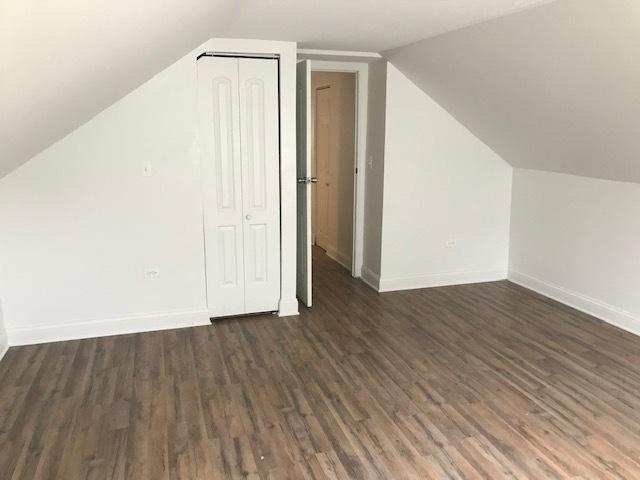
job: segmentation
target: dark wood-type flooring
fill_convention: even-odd
[[[281,479],[574,478],[601,479],[640,478],[640,339],[507,282],[377,294],[320,253],[315,251],[315,306],[298,317],[284,318],[268,315],[219,321],[213,326],[11,348],[0,365],[0,479]]]

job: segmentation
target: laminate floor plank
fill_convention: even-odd
[[[333,479],[640,479],[640,338],[506,281],[377,294],[318,249],[314,250],[314,307],[293,318],[263,315],[217,320],[210,326],[10,348],[0,365],[0,470],[2,479],[116,480]]]

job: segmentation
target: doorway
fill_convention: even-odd
[[[312,306],[312,267],[313,249],[323,248],[338,263],[347,269],[353,277],[360,277],[363,260],[364,238],[364,195],[366,162],[365,155],[366,149],[368,82],[368,64],[357,62],[302,60],[297,63],[297,174],[298,179],[297,202],[297,297],[305,306]],[[339,93],[340,89],[336,79],[345,79],[348,101],[341,101]],[[350,132],[350,138],[344,142],[335,135],[348,137]],[[320,108],[316,110],[316,103],[320,103]],[[335,73],[344,75],[331,76]]]
[[[312,244],[322,249],[331,258],[351,272],[353,259],[354,182],[355,170],[356,73],[348,72],[337,72],[311,71],[311,119],[312,123],[311,154],[311,173],[318,181],[312,185]]]

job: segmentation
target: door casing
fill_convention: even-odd
[[[354,180],[353,237],[353,246],[351,272],[352,276],[361,277],[364,254],[364,224],[365,178],[367,166],[366,153],[367,131],[368,76],[368,63],[359,62],[313,60],[308,60],[311,72],[343,72],[356,74],[356,106],[355,124]],[[314,94],[309,91],[309,95]],[[307,128],[312,128],[309,124]]]

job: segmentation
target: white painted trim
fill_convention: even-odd
[[[281,299],[279,306],[278,316],[282,317],[299,315],[298,302],[297,297],[292,299]]]
[[[311,60],[310,65],[310,71],[340,72],[355,73],[356,77],[357,104],[356,125],[356,141],[355,164],[358,174],[354,176],[354,198],[353,243],[352,264],[349,269],[354,277],[361,277],[364,257],[364,225],[365,191],[366,157],[368,106],[368,64],[360,62],[330,61],[323,61]]]
[[[349,51],[314,49],[297,49],[297,55],[299,59],[314,60],[332,60],[358,62],[372,62],[382,58],[382,54],[375,52]]]
[[[636,335],[640,335],[640,318],[636,317],[631,313],[613,305],[607,303],[557,285],[514,270],[510,270],[508,276],[508,280],[523,287],[534,291],[542,295],[600,319],[606,322]]]
[[[4,356],[7,352],[9,348],[9,343],[7,334],[3,332],[0,336],[0,361],[2,360]]]
[[[366,266],[362,266],[362,271],[361,280],[366,284],[372,288],[377,292],[379,291],[380,280],[380,276],[374,272]]]
[[[162,313],[158,312],[118,318],[56,325],[46,325],[21,328],[8,328],[9,343],[11,346],[24,345],[116,335],[153,331],[210,325],[210,321],[207,309],[203,308],[187,311]]]
[[[446,286],[488,282],[504,280],[507,278],[507,270],[489,270],[487,271],[477,271],[455,272],[421,275],[397,277],[387,277],[380,278],[379,287],[379,292],[384,292],[428,288]]]

